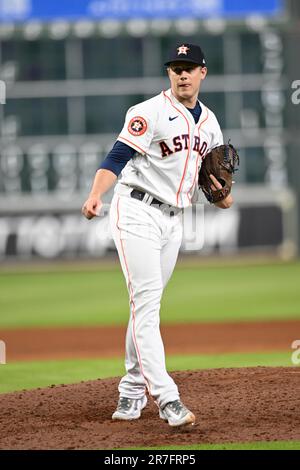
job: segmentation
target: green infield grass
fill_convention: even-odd
[[[177,267],[163,297],[161,319],[163,323],[190,322],[218,322],[247,320],[254,321],[276,319],[300,319],[300,294],[298,283],[300,276],[300,262],[282,264],[277,263],[253,266],[234,265]],[[49,272],[0,272],[0,327],[9,328],[44,326],[126,324],[128,319],[128,302],[125,282],[117,264],[110,269],[94,270],[73,271],[63,269]]]
[[[219,450],[300,450],[300,441],[275,441],[263,442],[257,441],[259,442],[235,443],[209,444],[197,444],[189,446],[171,446],[159,447],[145,448],[125,449],[128,450],[184,450],[214,450],[212,451]]]
[[[77,383],[81,381],[120,376],[124,374],[123,358],[104,359],[101,358],[97,359],[84,359],[53,361],[15,362],[4,365],[0,365],[0,393],[10,392],[25,389],[31,389],[59,384],[64,384]],[[171,356],[167,357],[167,366],[169,371],[189,370],[232,367],[244,367],[267,366],[271,367],[280,366],[292,366],[290,352],[275,352],[273,353],[263,353],[259,354],[255,353],[248,354],[236,353],[230,353],[219,355],[201,355]]]

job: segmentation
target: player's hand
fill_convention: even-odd
[[[214,175],[210,174],[210,179],[211,179],[213,184],[211,185],[211,189],[214,191],[218,190],[216,189],[221,189],[222,187],[221,183],[220,183]]]
[[[102,206],[102,202],[99,198],[95,197],[89,197],[85,202],[82,207],[82,214],[89,220],[96,216],[98,216],[100,212]]]
[[[219,202],[214,204],[216,207],[227,209],[225,208],[230,208],[233,203],[233,199],[231,194],[229,194],[226,198]],[[210,174],[210,178],[212,182],[211,189],[214,191],[218,190],[216,189],[221,189],[222,187],[221,183],[217,180],[214,175]]]

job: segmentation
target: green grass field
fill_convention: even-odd
[[[300,276],[300,262],[282,264],[277,262],[268,264],[202,265],[196,266],[194,262],[190,265],[178,265],[165,292],[162,305],[161,317],[162,323],[255,321],[283,319],[300,319],[300,292],[298,287]],[[117,263],[106,268],[85,266],[81,271],[78,267],[73,271],[64,267],[48,270],[0,271],[0,340],[2,328],[126,324],[128,319],[128,301],[125,283]],[[54,384],[66,384],[95,379],[120,376],[124,373],[123,358],[103,359],[91,359],[33,362],[13,362],[0,366],[0,393],[48,386]],[[291,366],[291,351],[270,353],[179,356],[168,356],[167,365],[170,371],[230,367],[277,366]],[[219,450],[252,450],[278,449],[293,450],[300,449],[299,441],[281,442],[277,441],[233,444],[202,444],[186,447],[158,447],[154,449]]]
[[[145,448],[136,448],[136,450],[197,450],[208,450],[212,451],[221,450],[300,450],[300,441],[272,441],[268,442],[260,442],[238,443],[209,444],[200,444],[192,446],[172,446]]]
[[[104,378],[120,376],[124,374],[124,366],[122,358],[104,359],[100,358],[98,359],[91,359],[51,361],[17,362],[0,366],[0,393],[5,393],[25,389],[32,389],[40,387],[45,387],[55,384],[63,384],[75,383],[85,380],[94,380],[98,378]],[[205,369],[229,367],[282,366],[292,366],[290,353],[284,352],[273,352],[275,353],[247,354],[236,353],[217,355],[201,355],[171,356],[167,357],[167,366],[170,371]]]
[[[280,264],[221,266],[177,267],[163,297],[161,319],[163,323],[194,322],[212,322],[246,320],[287,319],[300,318],[300,294],[298,285],[300,277],[300,262]],[[117,264],[109,269],[96,270],[70,271],[59,270],[50,272],[0,272],[0,327],[10,328],[42,326],[120,324],[128,323],[128,302],[125,282]]]

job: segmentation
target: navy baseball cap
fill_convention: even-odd
[[[187,43],[184,43],[177,46],[170,52],[168,61],[163,65],[168,66],[172,63],[181,62],[183,61],[193,63],[202,66],[206,66],[205,58],[202,50],[200,46]]]

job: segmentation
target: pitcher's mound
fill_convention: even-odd
[[[189,445],[201,443],[212,443],[281,440],[300,440],[300,368],[275,368],[258,367],[237,369],[215,369],[209,370],[176,372],[172,374],[180,389],[182,401],[196,414],[196,425],[192,428],[172,428],[158,417],[158,409],[151,399],[139,420],[128,422],[111,421],[111,417],[118,399],[118,378],[85,382],[79,384],[54,386],[47,388],[1,395],[0,406],[0,449],[104,449],[177,445]]]

